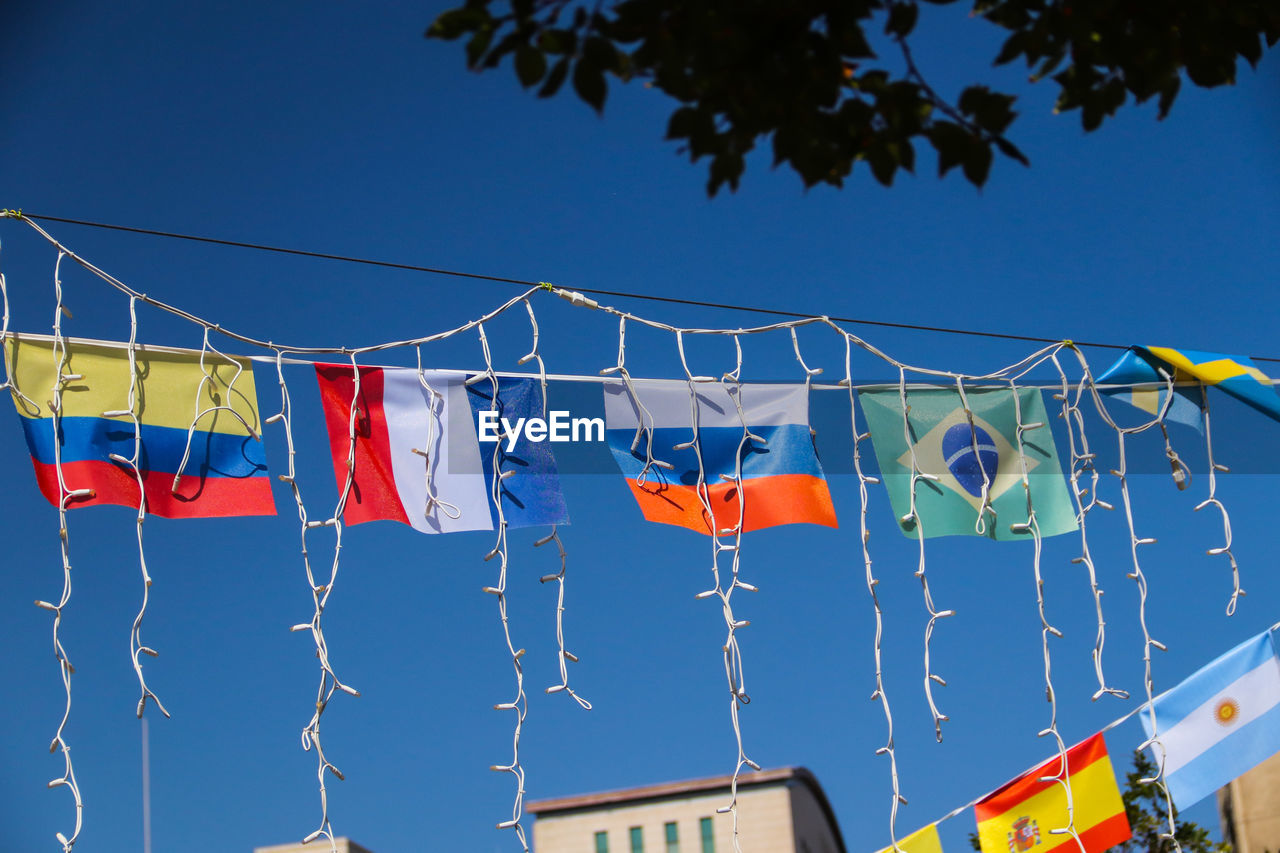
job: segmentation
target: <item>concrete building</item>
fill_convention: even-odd
[[[255,848],[254,853],[321,853],[321,851],[328,851],[328,846],[323,838],[305,845],[295,843],[291,844]],[[364,847],[344,837],[334,839],[338,853],[372,853]]]
[[[1223,840],[1232,844],[1235,853],[1274,853],[1280,850],[1280,754],[1277,754],[1231,782],[1217,793]]]
[[[731,776],[710,778],[530,802],[526,810],[537,817],[532,830],[534,853],[730,853],[732,849],[732,816],[716,812],[729,801]],[[741,774],[738,785],[739,842],[744,853],[846,853],[835,815],[815,776],[803,767],[792,767]]]

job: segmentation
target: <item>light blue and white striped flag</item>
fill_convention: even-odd
[[[1271,630],[1238,645],[1153,701],[1160,740],[1166,752],[1164,771],[1170,794],[1179,810],[1188,807],[1280,751],[1280,666]],[[1152,735],[1150,713],[1145,710],[1139,714],[1148,738]],[[1160,756],[1152,746],[1157,762]]]

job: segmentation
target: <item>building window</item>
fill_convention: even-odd
[[[700,819],[701,853],[715,853],[715,847],[713,825],[712,817],[705,817]]]
[[[609,853],[608,836],[607,831],[600,831],[595,833],[595,853]]]
[[[630,842],[630,849],[631,853],[644,853],[643,831],[641,827],[638,826],[630,828],[629,832]]]
[[[679,853],[679,844],[677,824],[674,822],[668,822],[664,824],[665,840],[665,853]]]

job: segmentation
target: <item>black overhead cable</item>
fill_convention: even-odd
[[[41,220],[247,249],[372,266],[533,287],[546,284],[542,282],[410,264],[340,255],[127,226],[28,213],[24,211],[20,216]],[[664,303],[794,318],[810,318],[818,315],[783,310],[584,287],[576,287],[582,293]],[[832,316],[827,315],[833,321],[851,324],[1039,343],[1059,343],[1062,339],[886,321]],[[1128,345],[1121,344],[1072,340],[1075,345],[1112,349],[1126,349]],[[1280,362],[1280,358],[1253,357],[1255,361]]]

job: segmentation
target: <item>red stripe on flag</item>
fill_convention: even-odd
[[[793,474],[743,480],[745,503],[744,532],[783,524],[808,523],[837,527],[835,512],[825,480],[809,475]],[[710,532],[705,511],[694,485],[650,482],[640,485],[634,480],[626,480],[646,520],[689,528],[705,534]],[[737,526],[739,513],[736,484],[723,482],[707,486],[707,492],[718,530]]]
[[[988,818],[999,815],[1013,808],[1022,801],[1046,789],[1059,783],[1055,781],[1039,781],[1041,777],[1060,775],[1061,770],[1060,757],[1054,756],[1040,765],[1012,780],[975,806],[976,819],[980,822]],[[1073,747],[1068,752],[1068,770],[1074,775],[1097,761],[1107,757],[1106,744],[1101,732]]]
[[[263,476],[242,478],[182,476],[176,496],[172,491],[173,473],[143,472],[143,481],[148,514],[170,518],[226,517],[276,514],[269,477]],[[93,489],[94,496],[68,500],[68,508],[97,505],[119,505],[136,508],[139,502],[137,480],[130,469],[107,461],[90,460],[64,463],[62,467],[64,481],[68,490]],[[36,479],[41,492],[54,506],[58,505],[60,495],[56,465],[33,461]]]
[[[383,404],[384,375],[382,368],[360,368],[360,392],[357,409],[353,485],[346,504],[343,518],[349,525],[384,519],[408,523],[408,518],[399,497],[392,468],[389,434]],[[354,389],[353,368],[348,365],[317,364],[316,369],[333,462],[336,483],[340,494],[345,487],[348,475],[348,458],[350,443],[350,412]]]
[[[1077,834],[1086,851],[1105,851],[1130,839],[1132,835],[1130,826],[1124,812],[1122,811]],[[1043,836],[1047,839],[1055,838],[1060,840],[1045,848],[1043,853],[1048,853],[1060,849],[1064,851],[1078,851],[1079,848],[1074,838],[1069,834],[1058,836]],[[1035,848],[1038,853],[1040,848]]]

